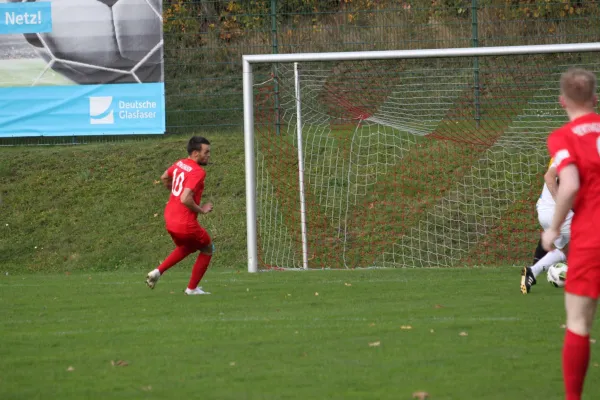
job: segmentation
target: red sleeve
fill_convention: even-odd
[[[552,158],[555,159],[553,163],[556,168],[558,173],[566,166],[576,162],[576,154],[572,145],[568,132],[560,130],[551,134],[548,139],[548,149]]]
[[[198,170],[200,171],[194,171],[187,175],[184,184],[184,188],[188,188],[197,193],[199,185],[204,181],[206,173],[202,170]]]

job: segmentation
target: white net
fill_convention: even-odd
[[[542,175],[548,163],[546,136],[567,120],[557,101],[559,75],[570,66],[579,66],[597,71],[598,53],[523,56],[440,58],[436,59],[303,63],[299,67],[308,257],[310,268],[400,267],[527,263],[533,254],[539,235],[535,206],[543,185]],[[274,78],[255,89],[255,129],[257,165],[259,259],[262,267],[296,268],[302,266],[302,245],[298,178],[296,97],[293,64],[278,64]]]

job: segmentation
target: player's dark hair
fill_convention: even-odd
[[[200,151],[202,147],[203,144],[210,145],[210,143],[206,138],[199,136],[194,136],[188,141],[187,150],[188,154],[191,155],[194,150]]]

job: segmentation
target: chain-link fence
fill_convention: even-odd
[[[167,133],[189,133],[210,130],[241,131],[243,116],[241,58],[245,54],[406,49],[590,42],[600,41],[600,0],[247,0],[165,0],[163,4],[165,51],[165,69],[167,120]],[[101,137],[37,138],[0,139],[0,144],[71,144],[118,140],[122,137]],[[272,71],[263,71],[266,76]]]

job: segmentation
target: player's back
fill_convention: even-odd
[[[197,214],[191,210],[181,202],[181,196],[185,188],[191,189],[194,193],[194,201],[199,205],[204,185],[205,172],[197,163],[190,159],[181,159],[176,162],[168,169],[168,173],[172,180],[171,193],[165,209],[165,220],[168,230],[179,232],[187,230],[188,226],[197,224]]]
[[[600,248],[600,197],[600,114],[590,113],[573,121],[556,133],[565,137],[563,149],[558,149],[555,157],[557,165],[566,159],[571,159],[577,167],[580,179],[580,188],[574,203],[574,209],[575,215],[572,226],[573,243],[578,243],[577,247],[583,248],[596,247]],[[574,240],[578,236],[578,240]]]

